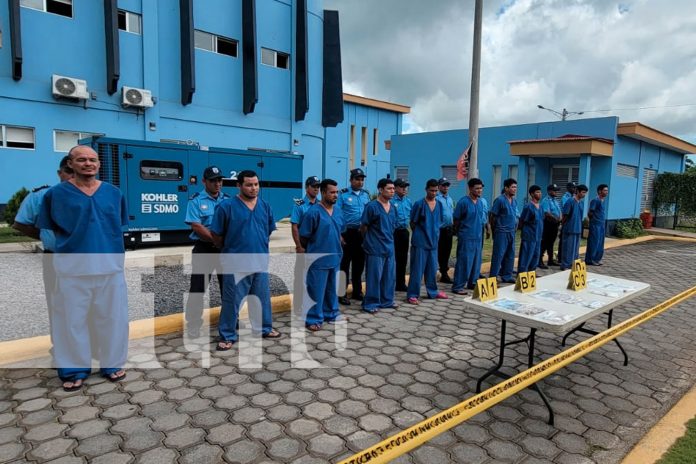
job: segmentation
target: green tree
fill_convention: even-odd
[[[4,219],[7,224],[11,226],[14,223],[15,217],[23,200],[28,194],[30,192],[25,188],[23,187],[15,193],[10,199],[7,204],[4,211]]]
[[[696,163],[692,158],[687,156],[685,160],[685,171],[687,172],[691,172],[696,171]]]

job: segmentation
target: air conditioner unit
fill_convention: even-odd
[[[122,89],[122,106],[127,107],[148,108],[152,107],[154,103],[151,92],[145,89],[141,89],[123,86]]]
[[[55,98],[65,98],[81,100],[89,99],[89,93],[87,89],[87,82],[84,80],[57,75],[53,74],[52,77],[52,93]]]

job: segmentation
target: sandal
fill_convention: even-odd
[[[233,348],[234,342],[232,341],[219,341],[216,346],[216,351],[227,351]]]
[[[269,333],[262,335],[263,338],[269,338],[274,339],[282,337],[282,334],[278,331],[276,329],[272,329]]]
[[[62,387],[65,392],[73,392],[81,390],[83,386],[83,379],[74,379],[76,380],[62,382],[63,383]]]
[[[467,291],[463,289],[458,289],[460,290],[453,290],[452,293],[459,295],[468,295],[468,293]]]
[[[125,371],[121,369],[121,370],[114,372],[110,374],[104,375],[105,379],[106,377],[110,382],[114,383],[119,382],[126,378],[126,374],[127,375]]]
[[[307,328],[308,330],[314,332],[321,330],[321,325],[317,324],[311,324],[307,326]]]
[[[448,299],[448,297],[445,293],[441,291],[433,298],[436,299]]]
[[[420,303],[417,297],[411,297],[407,299],[407,301],[408,303],[414,305],[419,305]]]

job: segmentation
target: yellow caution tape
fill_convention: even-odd
[[[456,405],[390,437],[342,461],[341,464],[378,463],[386,463],[414,449],[445,431],[486,410],[521,390],[530,386],[608,342],[654,317],[675,305],[686,300],[696,294],[696,286],[674,296],[669,299],[554,356]]]

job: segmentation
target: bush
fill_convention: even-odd
[[[634,218],[632,219],[625,219],[617,221],[616,225],[615,234],[617,237],[630,239],[635,238],[643,234],[643,227],[640,219]]]
[[[26,188],[23,187],[15,193],[10,199],[7,204],[4,211],[4,218],[6,223],[10,226],[14,223],[15,217],[23,200],[27,196],[29,192]]]

